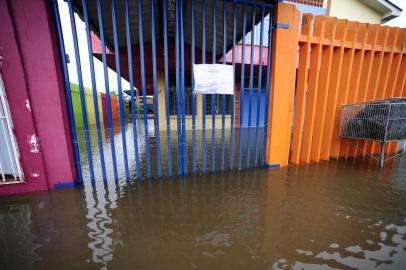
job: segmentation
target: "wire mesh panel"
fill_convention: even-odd
[[[385,139],[388,141],[396,140],[402,140],[406,139],[406,102],[405,99],[403,103],[394,103],[390,105],[390,108]]]
[[[383,142],[390,141],[394,141],[406,139],[406,98],[390,98],[392,99],[387,99],[370,102],[359,103],[344,105],[342,111],[340,133],[340,137],[357,139],[374,140]]]

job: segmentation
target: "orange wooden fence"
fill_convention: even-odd
[[[293,122],[284,120],[284,129],[291,131],[289,139],[290,153],[282,154],[272,149],[268,137],[267,164],[277,163],[281,165],[287,164],[287,158],[290,154],[290,162],[294,164],[305,163],[333,158],[364,155],[368,153],[376,153],[379,148],[377,144],[370,142],[351,140],[345,140],[339,137],[341,110],[343,104],[380,99],[384,98],[406,96],[406,29],[344,20],[331,17],[303,14],[301,28],[296,32],[291,30],[298,29],[299,19],[292,15],[282,22],[290,24],[290,31],[286,30],[285,34],[289,34],[291,38],[285,38],[291,41],[298,40],[298,46],[294,46],[295,67],[288,72],[296,74],[296,85],[291,89],[277,87],[283,83],[271,83],[271,92],[290,91],[295,92],[293,100],[270,100],[270,106],[280,103],[294,102]],[[291,80],[291,78],[276,75],[281,68],[273,64],[272,78],[280,81]],[[278,56],[278,44],[284,40],[274,40],[273,58]],[[269,115],[270,119],[280,117],[282,111],[272,110]],[[397,143],[390,143],[387,150],[393,152],[397,150]],[[289,11],[291,8],[287,4],[279,5],[279,10]],[[268,133],[276,132],[273,122],[269,122]],[[282,63],[286,67],[291,60],[287,59]],[[274,33],[275,39],[279,33]],[[286,92],[285,96],[290,97]]]
[[[341,20],[335,18],[305,14],[303,20],[299,42],[299,48],[295,110],[290,161],[295,164],[302,162],[317,161],[324,159],[362,155],[366,153],[375,153],[378,149],[372,141],[367,143],[354,140],[343,140],[339,136],[341,109],[344,104],[392,97],[405,96],[406,60],[405,42],[406,38],[406,29]],[[392,152],[397,147],[392,146]]]

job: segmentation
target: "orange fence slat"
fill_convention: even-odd
[[[349,83],[352,70],[354,54],[355,50],[355,44],[357,36],[357,29],[358,23],[351,21],[347,23],[347,32],[346,37],[343,39],[349,41],[354,45],[351,49],[344,50],[342,65],[341,71],[339,79],[340,80],[338,89],[339,93],[337,97],[337,101],[335,109],[334,121],[330,152],[330,157],[338,158],[340,149],[341,138],[339,137],[340,127],[341,109],[343,104],[345,104],[347,100]]]
[[[329,82],[331,73],[331,66],[334,47],[332,46],[327,46],[323,48],[319,79],[318,93],[317,95],[316,110],[313,133],[311,147],[310,160],[318,162],[320,159],[320,154],[322,143],[322,137],[325,118],[326,109],[327,105],[328,87]],[[329,39],[334,40],[335,36],[337,19],[332,17],[327,17],[325,25],[325,32],[324,39]]]
[[[307,163],[310,161],[310,157],[311,141],[312,140],[316,106],[318,89],[319,77],[319,72],[321,64],[322,48],[321,42],[313,46],[310,61],[309,75],[308,90],[306,101],[306,110],[305,108],[306,116],[303,130],[302,147],[300,157],[300,161]],[[315,16],[314,23],[313,31],[313,35],[319,37],[319,40],[323,40],[324,36],[325,28],[325,16]]]
[[[319,158],[326,160],[330,159],[330,149],[333,133],[334,121],[336,112],[337,100],[339,93],[340,79],[341,75],[343,58],[344,52],[344,47],[339,47],[333,51],[332,70],[335,71],[331,73],[331,77],[329,81],[329,90],[327,100],[326,116],[323,133],[321,153]],[[338,39],[345,40],[347,34],[348,24],[347,20],[338,20],[337,23],[336,36]]]
[[[402,53],[402,65],[400,70],[400,74],[399,72],[396,85],[397,88],[395,92],[394,97],[406,97],[406,53]],[[396,153],[398,150],[399,143],[397,142],[395,142],[391,144],[389,152],[392,153]],[[403,46],[405,45],[404,43]]]
[[[359,91],[358,91],[361,78],[361,74],[363,63],[364,58],[365,46],[367,39],[368,33],[367,28],[368,30],[368,24],[364,23],[358,24],[358,32],[356,40],[362,44],[361,49],[354,52],[353,66],[352,71],[352,75],[350,78],[349,90],[348,96],[347,103],[353,103],[357,101]],[[343,146],[343,153],[346,158],[349,156],[351,151],[351,156],[353,156],[355,152],[355,148],[356,142],[355,140],[348,140]]]
[[[307,36],[307,42],[301,45],[299,51],[299,58],[297,76],[297,85],[296,90],[295,109],[294,122],[292,138],[292,145],[291,150],[292,152],[290,161],[294,164],[299,164],[300,153],[302,137],[303,126],[305,114],[305,102],[307,86],[308,74],[310,59],[310,35],[313,23],[313,14],[304,14],[301,32]]]
[[[376,99],[381,99],[390,97],[390,92],[387,88],[389,75],[391,71],[392,62],[394,53],[398,40],[399,32],[400,28],[395,27],[389,29],[389,33],[387,42],[391,47],[391,51],[385,54],[383,58],[382,66],[381,77],[378,84],[377,95]],[[379,145],[374,141],[371,152],[375,154],[379,153],[380,149]],[[386,147],[388,153],[390,148],[390,143],[387,143]]]
[[[372,81],[371,86],[369,89],[367,97],[367,101],[371,101],[377,99],[379,81],[381,80],[381,75],[383,59],[385,54],[383,51],[378,51],[380,52],[375,53],[371,75],[371,79]],[[380,28],[377,41],[378,45],[385,46],[387,42],[390,28],[387,26],[380,26]],[[374,141],[369,141],[364,145],[363,154],[364,157],[366,153],[373,154],[374,145]]]
[[[364,62],[361,75],[362,79],[359,88],[359,97],[358,102],[362,102],[366,101],[367,96],[370,82],[371,72],[373,64],[373,60],[375,51],[374,50],[377,40],[379,32],[380,25],[374,24],[369,26],[368,32],[367,43],[374,44],[372,50],[366,52],[364,56]],[[364,149],[365,141],[357,141],[355,145],[355,152],[356,150],[355,156],[362,154]]]
[[[396,80],[397,80],[399,73],[401,77],[403,72],[399,72],[402,58],[402,46],[406,41],[406,29],[399,29],[399,32],[396,44],[394,49],[394,53],[391,68],[390,74],[388,79],[387,92],[388,97],[394,97],[395,91]],[[387,153],[396,153],[398,148],[398,143],[396,142],[391,142],[388,144],[388,148]]]

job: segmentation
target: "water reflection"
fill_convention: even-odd
[[[31,211],[29,205],[25,204],[12,204],[14,205],[0,206],[0,260],[2,267],[12,264],[17,268],[14,269],[30,269],[34,263],[40,259],[36,253],[37,246],[34,240],[35,236],[31,231]]]
[[[105,265],[102,269],[107,269],[107,263],[113,259],[113,241],[110,235],[113,232],[111,214],[108,212],[116,207],[115,203],[117,196],[114,187],[112,192],[109,191],[112,190],[100,185],[92,186],[88,184],[84,185],[85,198],[87,213],[86,217],[88,220],[87,226],[89,230],[88,235],[91,240],[88,245],[92,252],[92,256],[88,260],[88,262]]]
[[[403,269],[406,264],[406,181],[406,157],[390,164],[381,174],[377,174],[373,163],[353,161],[335,161],[305,166],[293,166],[285,169],[246,171],[173,179],[133,182],[129,184],[111,181],[94,185],[87,183],[81,188],[64,189],[49,193],[39,193],[0,198],[0,229],[1,269],[229,269]]]
[[[237,168],[238,156],[238,137],[240,134],[238,129],[234,129],[234,145],[230,147],[230,133],[230,129],[225,129],[225,138],[224,165],[226,169],[230,167],[230,158],[234,168]],[[137,136],[138,150],[140,162],[140,174],[142,180],[147,176],[146,144],[143,120],[137,119]],[[135,152],[133,140],[133,133],[132,122],[130,121],[125,124],[126,134],[127,155],[129,164],[130,180],[135,180],[136,176]],[[119,125],[113,127],[114,136],[116,159],[118,170],[118,174],[119,181],[125,181],[125,172],[122,143],[122,138]],[[158,174],[157,161],[157,149],[156,140],[157,136],[154,129],[154,119],[148,119],[148,143],[150,151],[151,159],[152,176],[157,178]],[[93,125],[89,132],[91,143],[94,171],[96,180],[103,180],[102,176],[97,137],[97,131]],[[107,178],[114,181],[112,156],[109,129],[107,128],[102,131],[104,135],[103,146],[104,156],[107,172]],[[86,182],[90,181],[88,162],[84,132],[83,130],[77,130],[79,147],[84,181]],[[162,172],[164,176],[168,176],[168,150],[167,133],[164,131],[159,133],[161,148],[160,146],[161,154]],[[172,162],[172,174],[176,176],[178,171],[177,156],[177,140],[178,136],[176,130],[172,130],[170,137],[170,150]],[[196,130],[196,146],[197,172],[202,174],[203,164],[203,153],[202,142],[203,132],[200,130]],[[221,168],[222,146],[222,136],[221,129],[217,129],[215,135],[215,149],[214,153],[216,158],[215,169],[218,172]],[[212,135],[211,130],[206,130],[206,172],[211,171],[212,146]],[[188,172],[191,173],[192,169],[192,131],[188,130],[186,135],[187,141],[187,162]],[[241,129],[242,143],[242,167],[246,168],[247,150],[247,141],[248,133],[247,129]],[[263,128],[259,126],[258,134],[257,167],[262,165]],[[250,131],[251,144],[250,157],[250,168],[254,167],[255,147],[255,134],[256,130],[253,127]],[[230,148],[233,147],[233,157],[230,156]]]

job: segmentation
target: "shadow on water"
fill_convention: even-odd
[[[366,160],[340,160],[273,170],[258,170],[238,171],[201,176],[133,182],[129,184],[111,181],[106,183],[96,182],[95,186],[87,182],[81,187],[0,198],[0,269],[247,269],[404,269],[406,260],[406,157],[388,163],[380,174],[376,174],[376,164]]]

